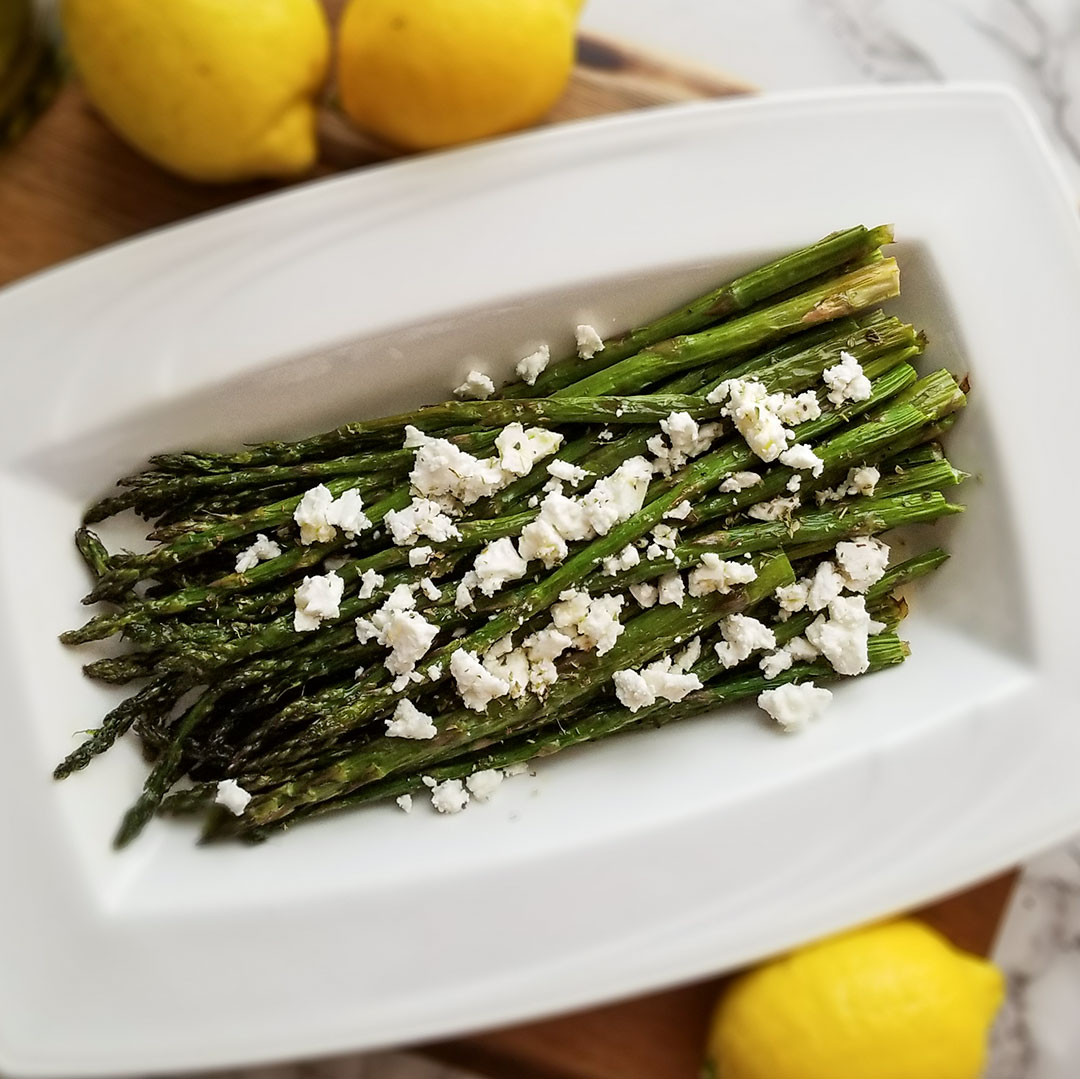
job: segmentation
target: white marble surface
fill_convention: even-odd
[[[767,92],[875,82],[962,80],[1004,81],[1019,90],[1035,108],[1080,195],[1080,0],[666,0],[589,0],[583,23],[589,28],[639,40],[746,77]],[[1010,976],[1009,998],[996,1029],[988,1079],[1077,1079],[1080,1065],[1080,840],[1037,860],[1027,867],[1001,936],[996,957]],[[215,1075],[212,1079],[468,1079],[462,1074],[406,1054],[381,1054]]]

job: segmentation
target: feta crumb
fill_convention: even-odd
[[[660,605],[675,605],[681,608],[683,604],[685,595],[685,584],[681,574],[673,571],[662,576],[658,583],[658,601]]]
[[[789,614],[796,613],[804,609],[807,605],[810,582],[806,577],[789,585],[778,587],[775,591],[774,595],[782,612]]]
[[[789,497],[780,496],[769,501],[754,504],[746,511],[749,517],[766,522],[787,519],[800,507],[800,501],[797,496]]]
[[[503,769],[504,775],[509,778],[528,773],[529,769],[528,762],[514,762]]]
[[[528,508],[535,508],[540,504],[540,499],[538,495],[534,494],[528,499],[527,504]]]
[[[480,591],[486,596],[491,596],[508,582],[522,578],[527,573],[527,562],[519,553],[514,541],[508,537],[503,537],[486,545],[476,557],[473,568]]]
[[[666,444],[660,435],[647,440],[648,449],[655,455],[657,468],[666,476],[678,471],[692,458],[698,456],[709,448],[720,430],[718,424],[707,424],[700,427],[688,412],[671,412],[668,417],[659,422],[671,445]]]
[[[631,544],[629,544],[616,554],[605,558],[602,562],[602,574],[612,577],[620,572],[633,568],[640,563],[640,555],[637,549]]]
[[[427,564],[432,558],[435,550],[429,546],[413,547],[409,552],[408,556],[409,566],[415,567]]]
[[[702,649],[700,637],[694,637],[678,656],[674,658],[672,669],[680,673],[687,673],[700,659]],[[681,638],[676,638],[676,643],[680,643]]]
[[[763,657],[759,665],[766,679],[773,679],[793,665],[794,660],[790,652],[782,648]]]
[[[824,468],[824,462],[807,443],[799,443],[782,452],[779,456],[779,461],[783,464],[794,469],[809,470],[815,478],[820,476]]]
[[[624,603],[624,597],[617,595],[593,597],[586,592],[574,589],[569,589],[560,594],[558,602],[552,605],[551,612],[553,623],[558,630],[573,638],[575,646],[582,649],[595,648],[599,655],[605,654],[613,647],[624,628],[618,618]]]
[[[546,568],[551,568],[565,559],[568,554],[568,547],[564,537],[549,520],[542,516],[526,525],[521,532],[518,543],[519,556],[527,562],[537,559],[541,560]]]
[[[218,782],[214,801],[225,808],[236,816],[241,816],[252,798],[251,794],[245,790],[233,779],[227,779]]]
[[[332,571],[322,576],[306,576],[294,592],[295,611],[294,616],[294,629],[298,632],[306,632],[316,630],[324,619],[337,617],[340,613],[340,602],[343,595],[344,580]]]
[[[469,792],[477,801],[485,802],[490,799],[503,781],[503,773],[496,769],[486,769],[472,773],[464,782]]]
[[[693,510],[691,503],[687,500],[683,500],[665,512],[662,516],[666,519],[684,520],[689,517]]]
[[[760,381],[737,379],[727,379],[708,394],[706,400],[712,403],[726,402],[722,412],[733,420],[737,429],[753,452],[765,462],[772,462],[787,448],[792,432],[786,428],[780,414],[785,405],[785,394],[770,394]]]
[[[373,638],[381,645],[390,649],[390,653],[383,662],[388,671],[403,680],[401,688],[407,683],[416,663],[427,653],[440,629],[415,610],[415,598],[407,584],[401,583],[393,589],[381,607],[368,619],[359,617],[356,621],[356,637],[362,644]]]
[[[529,385],[533,385],[539,376],[546,368],[550,361],[550,350],[548,344],[541,344],[538,349],[518,362],[516,369],[517,374]]]
[[[880,479],[880,471],[871,465],[850,470],[847,480],[849,493],[867,496],[872,496]]]
[[[647,609],[653,606],[657,603],[659,595],[658,587],[648,581],[630,585],[628,590],[637,603],[643,608]]]
[[[652,477],[652,465],[643,457],[633,457],[622,463],[613,473],[597,482],[591,490],[581,498],[580,504],[590,528],[598,535],[605,535],[615,525],[628,519],[640,511],[644,503]]]
[[[869,636],[879,633],[885,628],[884,624],[871,619],[865,607],[864,596],[844,597],[840,596],[829,603],[827,620],[823,613],[806,629],[806,637],[810,644],[820,651],[838,673],[851,676],[863,673],[870,666],[867,649]]]
[[[495,441],[500,467],[515,477],[527,475],[532,469],[537,461],[556,452],[563,442],[563,437],[560,433],[541,428],[533,428],[525,429],[521,423],[507,424],[497,437]]]
[[[400,510],[392,510],[387,513],[384,520],[390,531],[394,544],[398,546],[413,546],[421,536],[437,542],[446,542],[451,539],[460,538],[460,533],[450,517],[444,513],[438,503],[429,499],[414,497],[408,506]]]
[[[460,812],[465,809],[469,801],[469,794],[460,779],[448,779],[431,787],[431,801],[433,806],[439,813],[452,814]]]
[[[406,793],[397,797],[396,799],[396,803],[399,808],[406,813],[410,813],[412,809],[413,801],[411,794]]]
[[[475,580],[471,583],[466,578],[470,577],[470,574],[466,574],[455,590],[455,599],[454,603],[457,610],[465,610],[473,605],[473,596],[471,588],[475,586]],[[471,574],[471,578],[475,579],[475,574]]]
[[[576,340],[578,356],[583,359],[591,359],[597,352],[604,350],[604,343],[598,332],[593,326],[586,324],[579,324],[576,328]]]
[[[845,580],[846,587],[855,592],[864,593],[883,578],[887,569],[890,551],[889,546],[872,537],[858,537],[850,541],[842,541],[836,545],[835,552],[838,567]]]
[[[420,589],[428,599],[434,602],[441,598],[441,591],[431,578],[423,578],[419,583]]]
[[[752,582],[757,576],[755,568],[749,562],[723,561],[717,553],[711,552],[702,555],[699,565],[690,571],[688,578],[689,594],[693,597],[698,597],[714,592],[727,595],[733,586]]]
[[[470,370],[463,383],[453,391],[456,396],[467,399],[484,400],[491,396],[495,391],[494,383],[488,375],[478,370]]]
[[[775,635],[771,629],[759,620],[745,615],[735,614],[724,619],[719,625],[723,641],[715,644],[714,649],[717,656],[726,669],[745,661],[753,651],[775,649],[776,645]]]
[[[363,511],[363,499],[358,489],[348,489],[331,502],[325,513],[326,522],[340,529],[350,539],[371,527],[371,521]]]
[[[282,552],[280,545],[262,533],[258,533],[253,543],[237,555],[235,565],[235,573],[244,573],[253,568],[261,561],[265,561],[280,556]]]
[[[861,366],[855,357],[847,351],[840,351],[841,362],[824,370],[823,379],[829,389],[828,400],[839,407],[845,400],[862,401],[868,400],[872,393],[872,387]]]
[[[787,732],[799,732],[823,714],[832,700],[832,693],[826,689],[816,687],[812,681],[799,684],[789,683],[773,689],[763,691],[757,698],[758,705]]]
[[[633,712],[652,705],[660,698],[676,703],[684,699],[690,692],[702,688],[702,683],[696,675],[684,672],[674,667],[671,657],[665,657],[646,666],[639,671],[629,670],[616,671],[612,676],[617,697],[622,704]]]
[[[382,587],[385,582],[385,578],[373,569],[367,569],[360,577],[361,585],[356,596],[360,599],[366,599],[371,598],[376,590]]]
[[[613,437],[613,433],[610,429],[604,428],[597,434],[597,440],[601,442],[606,442],[611,441]]]
[[[431,716],[421,711],[406,698],[397,703],[392,719],[385,720],[387,737],[393,737],[416,740],[426,740],[434,738],[438,733]]]
[[[812,611],[821,611],[844,590],[845,579],[838,571],[834,563],[827,560],[819,563],[810,582],[807,594],[807,606]]]
[[[721,493],[736,493],[762,482],[762,476],[754,472],[744,471],[732,474],[723,480],[719,487]]]
[[[448,440],[439,438],[428,440],[417,449],[410,475],[410,482],[415,493],[423,499],[440,500],[468,505],[499,490],[516,477],[501,467],[497,458],[478,459]],[[439,507],[453,509],[453,505]]]
[[[450,662],[450,671],[455,679],[458,691],[467,708],[477,711],[484,711],[491,700],[507,695],[510,689],[508,683],[490,672],[481,662],[475,654],[463,649],[459,649],[453,653]]]
[[[790,653],[795,661],[800,663],[811,662],[820,655],[818,649],[812,645],[802,636],[795,636],[783,648]]]
[[[678,532],[674,527],[662,523],[656,525],[651,532],[654,542],[663,549],[672,550],[677,546],[678,540]]]
[[[405,436],[403,448],[408,449],[413,449],[421,447],[435,441],[432,437],[421,431],[413,425],[405,425]]]
[[[799,491],[802,484],[801,475],[795,474],[788,481],[786,487],[789,492],[794,493]]]
[[[568,482],[573,488],[579,486],[589,475],[587,470],[570,462],[559,459],[555,459],[547,464],[547,471],[554,479]]]
[[[333,541],[336,536],[336,530],[327,518],[327,513],[334,500],[332,493],[324,484],[320,484],[304,493],[294,511],[293,517],[301,532],[300,538],[303,545]]]
[[[808,390],[796,396],[785,395],[783,403],[778,411],[779,418],[786,424],[790,426],[796,426],[802,423],[819,418],[821,414],[821,409],[816,393],[812,390]]]

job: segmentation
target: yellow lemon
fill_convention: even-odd
[[[581,3],[576,0],[351,0],[341,20],[338,45],[338,82],[343,109],[355,123],[390,142],[409,149],[424,149],[458,143],[523,127],[539,119],[563,92],[573,64],[575,20]]]
[[[326,76],[329,59],[329,32],[324,12],[317,0],[63,0],[61,12],[69,47],[91,100],[122,137],[159,164],[192,180],[229,181],[265,176],[292,176],[308,170],[316,158],[314,97]]]
[[[737,977],[719,1002],[710,1031],[706,1072],[718,1079],[977,1079],[983,1068],[988,1031],[1003,996],[1003,975],[990,963],[961,951],[923,924],[907,918],[853,931],[803,948]]]

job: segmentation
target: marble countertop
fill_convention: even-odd
[[[589,0],[583,19],[584,27],[650,44],[741,76],[768,92],[881,82],[968,80],[1006,82],[1015,88],[1035,107],[1080,197],[1080,0],[754,0]],[[1009,996],[995,1030],[987,1079],[1073,1079],[1080,1074],[1080,872],[1080,838],[1026,865],[1002,929],[994,957],[1009,975]],[[220,1074],[210,1079],[470,1079],[462,1073],[404,1054],[377,1055]]]

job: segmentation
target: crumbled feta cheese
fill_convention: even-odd
[[[448,779],[440,783],[435,784],[431,789],[431,801],[433,806],[439,813],[448,814],[455,814],[465,809],[469,801],[469,794],[460,779]]]
[[[757,704],[787,732],[800,731],[823,714],[832,699],[832,693],[826,689],[816,687],[812,681],[799,684],[789,683],[773,689],[763,691],[757,698]]]
[[[611,441],[613,437],[613,433],[610,429],[604,428],[597,434],[597,440],[601,442],[606,442]]]
[[[441,591],[431,578],[423,578],[419,583],[420,589],[428,599],[434,602],[441,598]]]
[[[844,590],[845,579],[838,571],[834,563],[827,560],[819,563],[810,582],[807,594],[807,605],[811,611],[821,611]]]
[[[434,738],[438,732],[431,716],[421,711],[410,700],[404,699],[397,703],[392,719],[385,720],[387,737],[392,737],[416,740],[428,740]]]
[[[806,636],[809,642],[822,653],[837,672],[844,675],[857,675],[863,673],[869,665],[867,649],[869,636],[879,633],[885,628],[884,624],[871,619],[865,608],[864,596],[840,597],[831,600],[828,609],[828,619],[823,613],[806,629]]]
[[[528,762],[514,762],[503,769],[504,774],[507,778],[529,773],[529,768]]]
[[[475,654],[459,648],[450,658],[450,670],[455,680],[459,694],[467,708],[477,711],[484,711],[491,700],[507,695],[510,688],[507,682],[488,671]]]
[[[729,476],[722,481],[719,487],[721,493],[736,493],[762,482],[762,476],[754,472],[745,471],[735,473]]]
[[[688,577],[689,594],[693,597],[698,597],[714,592],[728,594],[733,586],[752,582],[757,576],[755,568],[749,562],[724,561],[714,551],[702,555],[701,560],[697,567],[691,570]]]
[[[647,609],[653,606],[657,603],[659,595],[658,587],[647,581],[629,585],[628,590],[637,603],[643,608]]]
[[[556,628],[572,638],[576,647],[584,649],[595,648],[600,656],[611,650],[624,628],[618,618],[624,603],[624,597],[617,595],[593,597],[586,592],[572,589],[560,593],[559,602],[552,605],[551,612],[553,622]]]
[[[407,681],[417,662],[426,654],[438,633],[440,627],[429,622],[415,610],[415,598],[406,584],[399,584],[390,594],[382,606],[368,619],[359,617],[356,621],[356,636],[361,643],[374,639],[381,645],[392,650],[383,663],[390,673],[402,677]]]
[[[672,550],[677,546],[678,540],[678,533],[676,529],[669,525],[661,523],[656,525],[652,530],[651,534],[655,543],[664,549]]]
[[[866,401],[872,395],[872,387],[861,366],[855,357],[847,351],[840,351],[841,362],[824,370],[823,379],[829,389],[828,398],[834,405],[841,406],[845,400],[857,401]]]
[[[503,781],[503,773],[496,769],[485,769],[471,774],[465,781],[466,786],[471,795],[478,801],[485,802],[490,799]]]
[[[775,591],[774,595],[782,612],[789,614],[796,613],[804,609],[807,604],[810,582],[806,577],[789,585],[778,587]]]
[[[674,658],[672,669],[680,673],[686,673],[699,661],[702,649],[700,637],[694,637],[680,654]],[[676,644],[680,639],[676,637]]]
[[[631,544],[629,544],[618,553],[603,559],[602,564],[602,571],[604,575],[611,576],[632,568],[640,563],[640,555],[637,549]]]
[[[458,585],[455,591],[455,608],[458,610],[465,610],[473,605],[473,599],[472,588],[476,586],[475,574],[470,572],[466,574]]]
[[[652,465],[643,457],[633,457],[624,462],[610,475],[600,480],[580,501],[592,530],[598,535],[605,535],[616,524],[626,520],[641,510],[652,478]]]
[[[473,568],[480,591],[486,596],[492,596],[509,581],[519,579],[527,573],[527,562],[519,553],[514,541],[508,537],[503,537],[486,545],[476,557]]]
[[[411,794],[406,793],[397,797],[395,801],[399,808],[406,813],[410,813],[412,809],[413,801]]]
[[[573,487],[579,486],[589,475],[587,470],[570,462],[559,459],[555,459],[547,464],[547,471],[554,479],[567,482]]]
[[[253,568],[261,561],[265,561],[280,556],[282,552],[278,543],[269,539],[265,534],[259,533],[253,543],[237,555],[235,565],[235,573],[244,573]]]
[[[427,441],[417,449],[410,477],[412,488],[422,498],[431,500],[450,499],[467,506],[481,498],[491,495],[515,478],[499,465],[497,458],[478,459],[450,441],[440,438]]]
[[[491,378],[485,373],[475,369],[470,371],[462,384],[453,391],[456,396],[467,399],[484,400],[491,396],[495,391],[495,387]]]
[[[800,501],[797,496],[789,497],[780,496],[771,500],[754,504],[746,511],[749,517],[766,522],[787,519],[800,507]]]
[[[566,559],[568,552],[568,547],[565,539],[549,520],[542,517],[531,522],[524,527],[518,541],[518,548],[521,558],[527,562],[537,559],[541,560],[546,568],[550,568]]]
[[[791,667],[794,661],[791,653],[782,648],[774,652],[770,653],[762,658],[759,665],[766,679],[772,679]]]
[[[638,671],[630,670],[615,671],[613,678],[617,699],[632,712],[651,705],[661,698],[673,702],[680,702],[692,691],[702,688],[702,683],[696,675],[682,671],[673,666],[672,658],[668,656],[652,663]]]
[[[796,426],[802,423],[819,418],[821,414],[821,409],[816,393],[812,390],[808,390],[796,396],[785,395],[783,403],[778,411],[779,418],[787,425]]]
[[[715,644],[714,649],[719,659],[726,669],[745,661],[753,651],[775,649],[776,645],[775,635],[771,629],[759,620],[745,615],[735,614],[724,619],[719,625],[723,641]]]
[[[579,324],[576,328],[576,340],[578,356],[583,359],[590,359],[604,349],[604,343],[598,332],[593,326],[586,324]]]
[[[333,541],[336,536],[336,528],[327,520],[327,513],[335,498],[325,485],[320,484],[304,493],[294,511],[294,521],[300,527],[302,544],[307,545]]]
[[[294,592],[295,611],[294,616],[294,629],[298,632],[312,631],[318,628],[324,619],[337,617],[340,613],[340,603],[344,588],[344,580],[332,571],[322,576],[305,576],[303,581]]]
[[[535,508],[539,506],[540,500],[538,495],[534,494],[528,499],[527,504],[528,508]]]
[[[501,467],[515,477],[527,475],[532,469],[537,461],[556,452],[563,442],[563,437],[560,433],[542,428],[533,428],[525,429],[521,423],[509,423],[498,435],[495,442]]]
[[[529,385],[533,385],[539,376],[546,368],[550,361],[550,350],[548,344],[541,344],[538,349],[518,362],[516,369],[517,374]]]
[[[400,510],[390,510],[385,517],[385,522],[390,531],[394,544],[398,546],[413,546],[421,536],[437,542],[446,542],[451,539],[460,538],[460,533],[450,517],[444,513],[438,503],[429,499],[414,497],[408,506]]]
[[[660,605],[675,605],[681,608],[683,604],[685,595],[685,584],[681,575],[677,572],[670,572],[660,578],[658,584],[658,601]]]
[[[509,696],[514,699],[522,697],[530,686],[530,665],[524,649],[514,649],[511,635],[507,635],[489,648],[483,659],[483,665],[492,674],[499,678],[507,684]]]
[[[371,521],[363,511],[363,499],[358,489],[349,489],[344,492],[330,504],[325,513],[325,519],[329,524],[338,528],[350,539],[371,527]]]
[[[403,448],[410,449],[415,449],[425,445],[435,440],[433,438],[412,425],[405,425],[405,439],[403,444]]]
[[[385,578],[373,569],[368,569],[361,575],[360,579],[361,585],[357,595],[359,599],[366,599],[371,598],[376,590],[382,587],[385,582]]]
[[[684,520],[689,517],[693,510],[691,503],[687,500],[682,500],[662,515],[666,519]]]
[[[818,649],[812,645],[802,636],[796,636],[787,642],[784,648],[793,658],[797,662],[802,663],[811,662],[820,655]]]
[[[733,420],[737,429],[753,452],[763,461],[772,462],[787,448],[792,432],[787,429],[779,413],[785,404],[785,396],[781,394],[769,394],[765,386],[756,380],[728,379],[708,394],[706,399],[711,403],[726,403],[722,411]]]
[[[800,490],[802,483],[801,475],[795,474],[787,481],[786,488],[789,492],[794,493]]]
[[[530,662],[552,661],[560,657],[562,653],[573,645],[572,637],[552,626],[531,635],[523,641],[523,646],[526,650]]]
[[[850,470],[847,480],[849,493],[866,496],[872,496],[880,479],[880,471],[871,465]]]
[[[709,448],[720,430],[717,424],[707,424],[700,427],[688,412],[672,412],[667,418],[660,421],[660,428],[668,436],[669,446],[660,435],[647,440],[648,449],[655,455],[657,468],[666,476],[678,471],[692,458],[698,456]]]
[[[799,443],[787,449],[779,455],[779,461],[783,464],[794,469],[809,470],[815,478],[820,476],[824,468],[824,462],[807,443]]]
[[[218,782],[215,795],[215,804],[221,805],[236,816],[241,816],[252,798],[251,794],[245,790],[233,779],[227,779]]]
[[[429,546],[414,547],[409,551],[408,558],[410,567],[415,567],[428,564],[433,556],[434,552],[433,548]]]
[[[871,537],[858,537],[852,540],[838,543],[835,550],[838,567],[845,580],[846,587],[855,592],[864,593],[883,578],[887,569],[890,551],[889,546]]]

